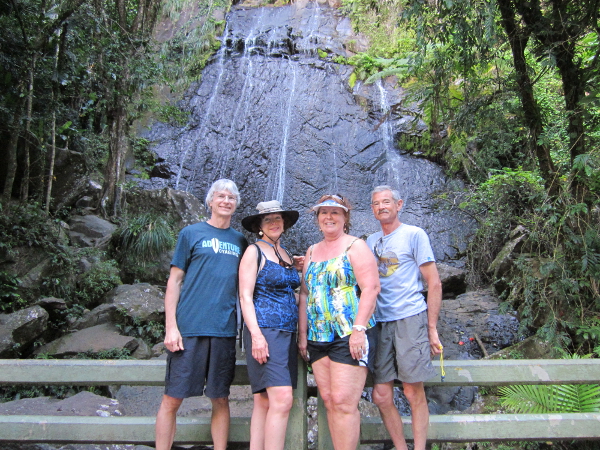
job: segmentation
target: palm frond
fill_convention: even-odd
[[[502,397],[501,402],[508,409],[517,413],[533,414],[538,413],[583,412],[600,412],[600,385],[594,384],[592,385],[524,385],[504,386],[498,389]]]

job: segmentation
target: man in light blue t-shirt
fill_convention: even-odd
[[[184,398],[202,395],[209,397],[212,405],[211,432],[215,450],[226,450],[230,418],[228,398],[235,371],[235,361],[237,283],[239,262],[247,246],[247,241],[241,233],[230,228],[231,218],[239,202],[239,193],[234,181],[222,179],[213,183],[206,197],[206,205],[211,215],[209,220],[188,226],[181,230],[171,264],[171,269],[165,296],[165,345],[168,351],[164,395],[156,418],[156,450],[170,450],[174,439],[176,424],[176,414]]]
[[[423,382],[436,375],[430,356],[440,354],[442,349],[437,330],[437,324],[442,298],[441,283],[428,236],[421,228],[401,223],[398,216],[403,204],[398,192],[389,186],[378,186],[371,193],[371,207],[376,219],[380,222],[382,230],[368,237],[367,243],[374,253],[378,264],[381,288],[377,301],[375,314],[380,334],[375,362],[373,400],[379,408],[384,423],[397,450],[407,450],[400,416],[394,403],[393,392],[394,379],[402,381],[404,392],[411,406],[414,450],[425,450],[429,417]],[[427,303],[422,293],[423,287],[422,279],[426,281],[428,286]]]

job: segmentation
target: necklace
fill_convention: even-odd
[[[293,267],[293,259],[292,255],[285,248],[281,247],[286,253],[292,262],[292,263],[289,263],[283,259],[275,245],[268,242],[263,239],[259,239],[259,241],[261,241],[272,247],[279,261],[279,265],[283,267],[288,269]]]

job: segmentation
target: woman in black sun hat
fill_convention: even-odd
[[[245,323],[244,332],[248,373],[254,398],[254,404],[251,422],[250,449],[255,450],[283,450],[289,413],[293,402],[293,390],[297,384],[297,353],[296,336],[298,317],[298,308],[294,290],[301,285],[297,269],[301,269],[303,257],[293,257],[280,243],[281,235],[296,223],[300,213],[290,210],[284,210],[277,200],[259,203],[257,207],[258,213],[244,218],[241,223],[245,229],[257,234],[259,239],[247,249],[240,263],[239,278],[240,301]]]

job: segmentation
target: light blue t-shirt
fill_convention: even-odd
[[[367,243],[375,255],[379,271],[381,290],[378,296],[375,316],[378,322],[387,322],[401,319],[415,315],[427,309],[425,299],[422,293],[423,285],[419,268],[422,264],[435,261],[434,255],[427,235],[423,229],[402,223],[398,228],[385,237],[382,231],[377,232],[368,237]]]
[[[236,335],[237,318],[236,313],[238,269],[241,257],[247,245],[247,241],[241,233],[231,228],[223,229],[214,227],[206,222],[200,222],[181,229],[171,264],[183,270],[185,275],[176,312],[177,326],[182,336],[187,337],[201,336],[232,337]]]

